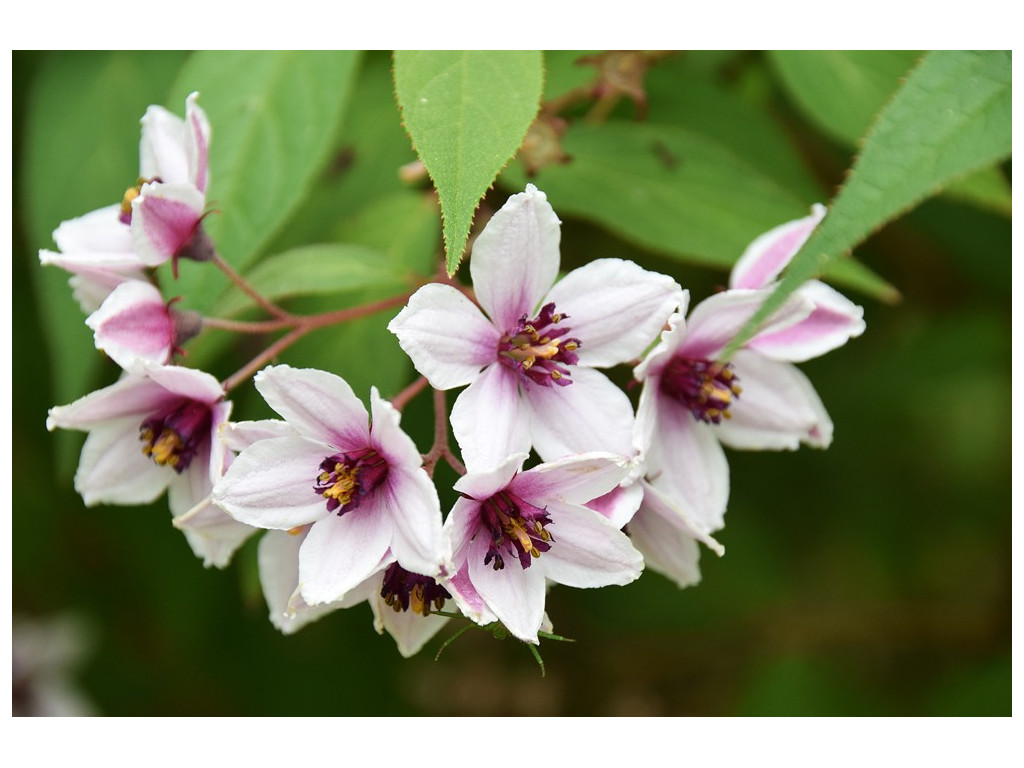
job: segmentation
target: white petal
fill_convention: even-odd
[[[632,484],[618,487],[603,496],[594,499],[586,503],[587,507],[596,511],[611,522],[616,528],[621,529],[633,518],[639,507],[644,495],[641,483],[637,482]]]
[[[210,465],[211,447],[210,443],[203,442],[199,446],[187,468],[179,474],[174,472],[168,486],[168,496],[171,513],[176,517],[184,514],[210,497],[213,485],[211,478]]]
[[[520,400],[518,378],[511,369],[499,363],[493,363],[466,389],[456,399],[450,417],[453,432],[460,447],[464,462],[469,470],[474,472],[493,468],[501,464],[512,454],[530,451],[529,425]]]
[[[698,563],[700,554],[699,547],[696,541],[670,519],[661,516],[643,505],[628,526],[630,537],[636,547],[643,555],[647,567],[664,575],[676,582],[678,586],[682,588],[700,583],[701,575]]]
[[[324,442],[342,450],[362,449],[370,444],[368,416],[365,406],[355,395],[348,383],[334,374],[315,369],[298,369],[285,365],[264,368],[254,378],[255,386],[270,406],[305,437]]]
[[[530,184],[523,193],[513,195],[485,226],[473,245],[470,266],[473,285],[477,299],[499,331],[504,332],[512,328],[523,314],[530,315],[538,306],[540,300],[555,281],[559,265],[560,223],[544,194]]]
[[[225,568],[238,548],[259,529],[238,522],[212,503],[211,499],[206,499],[181,516],[174,518],[174,526],[183,531],[190,546],[195,554],[203,560],[205,567]],[[288,535],[278,532],[272,532],[281,535]]]
[[[142,266],[141,262],[134,253],[129,226],[120,221],[121,205],[115,204],[91,212],[80,217],[62,222],[53,234],[54,241],[63,254],[107,254],[113,257],[116,253],[122,258],[129,258],[135,266]]]
[[[370,494],[361,502],[360,507],[339,517],[332,514],[312,525],[300,550],[299,567],[300,593],[308,605],[316,605],[341,600],[347,593],[379,569],[388,550],[393,534],[392,523],[375,494]]]
[[[760,307],[771,293],[772,289],[757,290],[735,289],[715,294],[697,305],[688,317],[686,340],[678,347],[679,353],[694,358],[714,359],[735,336]],[[810,315],[814,305],[793,293],[786,302],[761,325],[760,333],[772,333],[800,322]]]
[[[419,652],[425,644],[439,632],[449,620],[449,617],[433,615],[423,616],[411,610],[395,611],[380,597],[379,592],[369,601],[375,617],[375,627],[379,633],[386,631],[393,637],[402,656],[408,658]]]
[[[341,607],[338,603],[319,606],[307,606],[299,597],[297,601],[299,549],[305,537],[305,532],[295,535],[279,531],[269,531],[260,539],[258,551],[258,563],[261,585],[269,610],[270,621],[278,630],[287,635],[296,632],[304,626]]]
[[[572,503],[583,504],[612,491],[627,477],[631,465],[621,456],[607,453],[591,452],[591,453],[569,456],[559,460],[539,465],[515,476],[509,485],[509,490],[525,500],[535,500],[542,503],[550,499]]]
[[[200,192],[205,192],[208,184],[209,176],[208,161],[209,145],[211,130],[208,119],[204,111],[197,103],[199,93],[193,92],[186,99],[186,116],[184,130],[184,138],[185,150],[187,157],[188,179]]]
[[[203,403],[212,404],[224,397],[223,387],[215,377],[204,371],[172,365],[162,365],[146,361],[140,361],[133,369],[142,372],[149,379],[155,382],[168,392],[183,397]]]
[[[568,455],[594,451],[605,451],[625,456],[633,455],[632,434],[635,422],[632,407],[627,395],[598,370],[578,366],[572,368],[572,384],[563,387],[557,386],[545,387],[533,384],[524,390],[524,399],[530,410],[530,426],[534,449],[546,462]]]
[[[269,439],[277,437],[293,437],[298,436],[297,430],[284,420],[262,420],[224,423],[219,430],[219,436],[222,443],[229,449],[236,452],[240,452],[260,440]]]
[[[725,455],[718,439],[717,426],[697,421],[688,410],[667,398],[659,397],[658,412],[659,417],[648,459],[648,477],[656,481],[706,531],[714,531],[722,528],[729,494],[729,470]]]
[[[263,440],[255,443],[236,457],[222,479],[214,486],[213,501],[238,521],[258,527],[288,530],[315,521],[328,515],[325,500],[315,492],[314,487],[321,462],[331,454],[331,447],[298,436]]]
[[[686,324],[684,317],[689,301],[689,292],[684,290],[679,312],[670,315],[656,345],[634,369],[634,377],[639,381],[643,381],[649,376],[658,375],[669,361],[686,337]]]
[[[639,577],[643,569],[643,558],[630,542],[629,538],[599,513],[584,507],[554,501],[546,508],[553,522],[547,527],[553,538],[551,549],[535,560],[534,565],[541,564],[547,577],[555,582],[578,588],[587,588],[627,584]]]
[[[638,358],[662,330],[666,322],[682,301],[682,290],[673,278],[645,270],[632,262],[619,259],[599,259],[569,273],[556,284],[542,302],[554,302],[559,313],[567,318],[558,325],[570,328],[567,336],[580,339],[581,344],[577,352],[580,365],[607,367]]]
[[[390,470],[382,490],[383,499],[394,527],[391,549],[401,566],[411,572],[432,577],[438,576],[442,567],[449,567],[451,555],[447,540],[442,534],[442,520],[437,491],[432,481],[422,469],[409,469],[398,467]]]
[[[163,493],[174,474],[172,469],[157,465],[143,454],[138,437],[139,423],[134,417],[110,421],[92,430],[85,442],[75,477],[75,487],[88,507],[101,503],[129,505],[150,503]]]
[[[175,333],[174,325],[162,296],[157,288],[147,281],[129,280],[118,285],[103,302],[102,306],[85,321],[94,331],[95,345],[123,368],[128,369],[138,360],[145,359],[160,364],[166,363],[170,359]]]
[[[468,572],[473,585],[488,607],[513,635],[526,642],[539,644],[537,633],[543,620],[546,588],[544,568],[539,567],[522,568],[517,560],[509,557],[505,567],[495,571],[490,564],[484,565],[484,557],[489,544],[484,536],[478,536],[470,550],[468,558]]]
[[[140,144],[140,176],[148,180],[158,179],[165,183],[185,183],[189,181],[185,148],[184,144],[185,132],[184,120],[160,106],[153,105],[148,108],[141,121],[142,127],[142,136]]]
[[[786,329],[772,333],[760,333],[745,346],[777,360],[799,362],[814,358],[845,344],[847,340],[862,334],[866,327],[863,318],[863,309],[832,288],[818,281],[810,281],[796,292],[814,305],[814,310],[805,320]]]
[[[445,390],[467,384],[476,378],[484,367],[496,360],[498,343],[501,333],[464,294],[450,285],[427,284],[413,294],[407,305],[388,325],[388,329],[397,336],[401,347],[410,356],[417,371],[427,378],[433,388]]]
[[[372,420],[370,432],[370,444],[386,459],[390,467],[400,467],[407,470],[417,469],[422,466],[422,457],[414,442],[400,427],[401,413],[387,401],[381,398],[376,387],[371,387],[371,408]]]
[[[826,212],[825,207],[816,203],[810,216],[781,225],[757,237],[748,247],[734,266],[730,276],[730,288],[762,288],[768,286],[779,274],[803,245]]]
[[[459,496],[443,525],[443,533],[448,541],[452,551],[453,566],[457,569],[465,560],[473,538],[476,534],[479,527],[480,504],[477,500]]]
[[[711,536],[706,527],[678,503],[678,498],[674,497],[671,485],[657,480],[653,482],[642,482],[643,496],[642,508],[646,517],[657,516],[687,537],[703,544],[720,556],[725,555],[725,548]],[[634,526],[630,525],[630,533]]]
[[[741,350],[733,357],[736,375],[743,392],[730,409],[733,417],[719,425],[719,438],[728,446],[739,449],[767,450],[796,449],[800,442],[816,447],[825,448],[831,443],[833,424],[816,392],[807,377],[793,365],[768,359],[756,352]]]
[[[136,431],[144,419],[180,399],[153,381],[138,375],[124,375],[121,379],[109,386],[88,394],[70,404],[51,408],[48,413],[47,429],[51,431],[56,428],[87,430],[108,420],[130,417],[137,418]]]
[[[493,468],[485,471],[471,471],[460,478],[453,486],[456,491],[465,496],[480,500],[485,500],[506,488],[522,467],[529,455],[525,452],[510,455],[505,461]]]

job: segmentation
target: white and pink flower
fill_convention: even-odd
[[[69,405],[51,408],[46,426],[88,431],[74,484],[86,504],[149,504],[168,489],[172,514],[180,516],[208,496],[224,462],[225,449],[216,437],[220,425],[226,422],[232,408],[219,382],[208,373],[183,367],[141,363],[114,384],[87,395]]]
[[[341,377],[315,369],[296,369],[282,365],[265,369],[255,376],[255,385],[269,405],[295,429],[296,435],[260,440],[243,450],[214,488],[213,501],[238,521],[257,527],[289,531],[311,524],[298,556],[300,594],[308,606],[336,602],[377,571],[395,561],[410,572],[436,577],[448,561],[437,494],[412,440],[399,428],[400,414],[373,389],[371,393],[372,424],[365,407]]]
[[[834,425],[808,378],[792,364],[836,348],[864,331],[863,310],[826,285],[814,281],[797,291],[728,362],[719,360],[726,347],[772,291],[771,282],[799,250],[824,213],[819,206],[812,216],[778,227],[754,241],[734,268],[730,289],[704,300],[684,322],[685,304],[671,319],[660,341],[635,370],[636,378],[644,382],[636,419],[636,448],[646,456],[645,501],[629,529],[655,569],[661,570],[682,585],[696,581],[696,546],[687,544],[687,553],[670,554],[665,544],[673,539],[704,538],[723,527],[729,492],[729,469],[722,445],[738,449],[795,450],[801,443],[820,448],[829,447]]]
[[[512,196],[492,218],[474,243],[470,265],[478,307],[452,285],[432,284],[422,287],[388,326],[433,388],[445,390],[469,384],[454,403],[450,423],[470,470],[492,469],[514,454],[534,448],[546,460],[596,449],[631,456],[632,407],[626,395],[598,369],[633,360],[652,342],[682,298],[676,281],[620,259],[599,259],[573,271],[558,282],[560,223],[543,193],[530,184],[525,192]]]
[[[483,626],[499,620],[511,633],[525,642],[539,643],[537,631],[542,628],[547,581],[583,588],[626,584],[638,578],[643,568],[642,557],[615,523],[583,505],[614,490],[627,476],[631,465],[621,457],[605,453],[590,453],[561,459],[520,472],[527,454],[512,455],[494,470],[464,475],[454,486],[461,494],[444,525],[452,541],[454,574],[441,582],[449,589],[463,613]],[[615,503],[616,513],[626,520],[632,512]]]

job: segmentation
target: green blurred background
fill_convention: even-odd
[[[653,572],[628,587],[586,591],[555,587],[547,601],[557,631],[578,642],[544,644],[545,678],[523,646],[471,630],[433,661],[440,637],[412,660],[401,659],[390,638],[375,635],[367,605],[331,614],[292,637],[282,637],[268,622],[255,571],[255,541],[250,541],[225,571],[205,570],[171,523],[163,500],[150,508],[84,508],[71,483],[82,436],[45,432],[46,410],[114,380],[118,371],[96,353],[61,272],[40,268],[36,254],[60,221],[116,201],[137,172],[138,120],[151,102],[182,110],[174,83],[187,53],[14,53],[14,408],[12,593],[14,615],[43,619],[71,613],[86,625],[86,654],[72,676],[101,713],[115,715],[461,715],[1010,715],[1011,705],[1010,325],[1011,285],[1008,166],[992,170],[990,194],[941,195],[887,227],[857,251],[858,259],[903,295],[895,304],[843,289],[866,308],[867,333],[835,352],[804,365],[836,424],[835,442],[826,452],[729,453],[732,487],[722,560],[704,551],[702,584],[683,591]],[[829,200],[855,149],[842,130],[801,100],[801,61],[782,56],[729,52],[679,55],[662,60],[647,74],[650,124],[720,131],[700,107],[700,87],[735,112],[733,128],[753,109],[787,145],[795,163],[769,158],[803,204]],[[334,161],[265,253],[330,237],[374,244],[373,215],[413,194],[394,171],[413,158],[393,104],[386,55],[369,55],[352,69],[352,107],[338,133]],[[282,360],[333,368],[364,394],[374,382],[392,396],[412,375],[380,315],[336,337],[312,337]],[[622,256],[672,275],[698,300],[726,282],[727,273],[637,241],[629,233],[575,217],[551,195],[563,226],[563,270],[600,256]],[[881,94],[894,90],[910,55],[876,54],[855,71],[875,73]],[[567,90],[592,75],[565,53],[549,55],[548,87]],[[207,340],[193,355],[224,377],[246,358]],[[424,449],[431,435],[428,397],[411,403],[402,421]],[[522,180],[513,166],[485,202],[493,209]],[[251,390],[234,398],[240,418],[265,414]],[[436,238],[436,211],[402,219]],[[355,294],[303,303],[310,310],[374,297]],[[623,100],[610,119],[632,124],[634,106]],[[425,255],[410,245],[407,263],[431,262],[430,245]]]

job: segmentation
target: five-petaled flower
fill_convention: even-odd
[[[469,385],[456,400],[451,415],[453,431],[470,470],[494,469],[511,455],[534,448],[545,461],[596,449],[630,456],[633,412],[626,394],[594,367],[608,367],[637,358],[652,341],[681,300],[681,290],[674,280],[619,259],[599,259],[573,271],[555,284],[559,266],[560,223],[543,193],[530,184],[525,192],[512,196],[492,218],[474,242],[470,268],[479,310],[465,295],[450,285],[432,284],[422,287],[389,326],[419,371],[437,390]]]
[[[371,424],[365,407],[342,378],[324,371],[277,366],[265,369],[255,376],[255,385],[269,405],[296,430],[296,435],[260,440],[243,450],[214,488],[213,501],[235,519],[260,528],[293,530],[312,523],[299,553],[299,583],[302,599],[309,605],[336,602],[371,575],[395,560],[409,571],[433,577],[439,575],[448,560],[437,493],[413,441],[399,428],[399,413],[373,389],[371,393]]]
[[[452,540],[454,575],[443,581],[464,614],[483,626],[499,619],[512,634],[526,642],[539,643],[537,632],[542,626],[547,581],[584,588],[626,584],[638,578],[643,568],[642,558],[619,527],[583,504],[608,493],[627,477],[631,465],[620,456],[594,452],[561,459],[520,472],[527,454],[515,454],[491,471],[465,474],[454,486],[461,494],[444,525]]]
[[[88,431],[75,479],[75,487],[87,504],[148,504],[168,489],[172,515],[181,516],[209,495],[215,478],[219,476],[225,460],[225,448],[217,438],[218,429],[228,418],[231,407],[219,382],[208,373],[192,369],[141,362],[117,382],[65,406],[50,408],[46,426]]]
[[[738,449],[796,449],[801,442],[822,449],[831,443],[833,425],[817,393],[805,375],[792,364],[831,351],[864,331],[863,310],[823,283],[813,282],[798,290],[728,362],[720,360],[723,350],[770,294],[772,281],[801,247],[825,212],[818,206],[811,216],[776,228],[755,240],[736,264],[728,290],[704,300],[683,321],[686,305],[671,320],[660,341],[634,372],[644,383],[636,418],[636,448],[646,455],[648,486],[657,488],[631,525],[631,530],[650,528],[636,540],[656,569],[663,570],[681,584],[694,582],[696,571],[696,546],[687,546],[693,560],[670,562],[664,553],[656,555],[645,544],[645,539],[664,547],[672,527],[678,535],[704,537],[723,527],[729,489],[729,469],[721,444]]]

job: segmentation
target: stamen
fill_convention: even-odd
[[[396,562],[391,564],[385,571],[380,594],[387,605],[397,612],[410,610],[422,616],[428,616],[432,610],[442,610],[446,600],[451,598],[451,594],[432,578],[407,571]]]
[[[706,423],[720,424],[722,419],[732,418],[728,407],[740,396],[742,390],[731,364],[724,364],[703,359],[678,356],[672,359],[663,371],[660,387],[661,391],[686,407],[697,419]]]
[[[563,337],[572,329],[557,325],[569,316],[554,312],[555,304],[549,303],[542,308],[539,315],[530,321],[525,313],[514,328],[510,329],[500,340],[498,346],[498,360],[519,373],[523,382],[527,384],[531,382],[549,387],[553,385],[566,386],[572,383],[571,372],[564,366],[576,364],[578,357],[575,352],[581,344],[580,339]]]
[[[148,418],[140,427],[139,436],[143,444],[142,453],[161,466],[170,466],[179,474],[188,468],[194,456],[204,442],[210,439],[211,412],[208,404],[187,400]]]
[[[546,511],[524,501],[506,489],[484,501],[481,508],[481,525],[491,533],[491,544],[485,556],[484,565],[491,564],[494,570],[502,570],[505,564],[502,552],[517,558],[524,569],[530,567],[532,559],[549,550],[554,540],[545,526],[553,524]]]
[[[319,467],[320,471],[316,476],[313,490],[326,500],[327,511],[336,512],[340,516],[357,508],[364,497],[378,487],[388,475],[388,465],[384,458],[373,449],[367,448],[357,451],[338,454],[325,458]]]
[[[151,182],[161,182],[160,178],[147,179],[139,176],[136,184],[126,190],[123,196],[120,208],[119,220],[126,225],[130,224],[132,219],[132,201],[140,195],[142,186]]]

